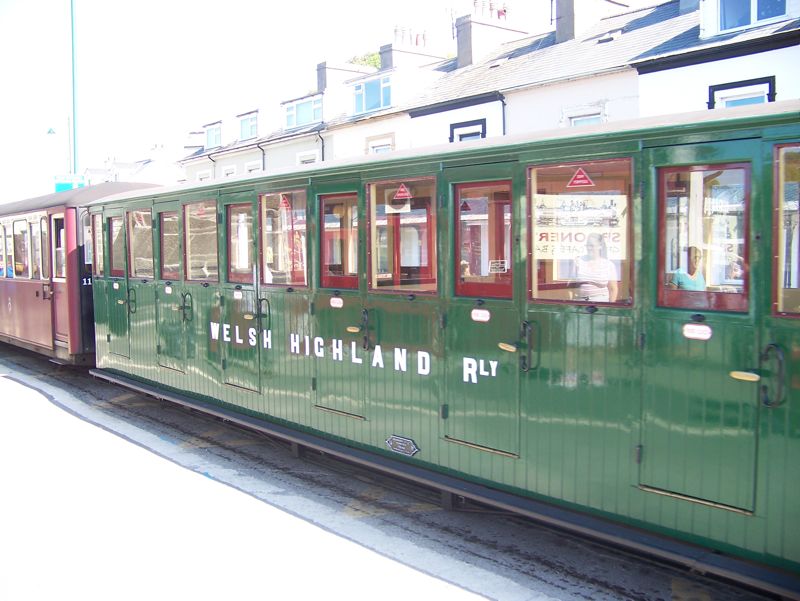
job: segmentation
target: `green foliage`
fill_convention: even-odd
[[[380,58],[380,54],[377,52],[372,52],[351,58],[348,62],[352,64],[358,65],[376,67],[374,68],[379,69],[381,65]]]

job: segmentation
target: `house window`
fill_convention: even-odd
[[[316,163],[319,159],[319,155],[318,151],[310,151],[310,152],[297,153],[297,165],[303,165]]]
[[[315,97],[285,104],[286,124],[286,128],[292,128],[318,122],[322,120],[322,96]]]
[[[387,135],[383,135],[370,137],[366,138],[366,154],[378,154],[392,151],[395,147],[395,143],[394,134]]]
[[[360,83],[355,85],[355,113],[357,114],[377,110],[391,106],[391,89],[389,76],[385,76]]]
[[[600,113],[594,113],[585,115],[571,116],[569,119],[569,123],[570,127],[575,127],[587,125],[596,124],[602,123],[602,117]]]
[[[765,77],[713,85],[709,87],[709,95],[707,104],[709,109],[718,108],[727,108],[775,101],[776,95],[776,76]]]
[[[450,142],[463,141],[485,138],[487,132],[486,119],[480,119],[471,121],[456,123],[450,125]]]
[[[257,135],[257,113],[250,113],[240,117],[240,140],[244,140],[256,137]]]
[[[213,148],[221,146],[221,124],[217,123],[206,126],[206,148]]]
[[[749,26],[758,22],[784,16],[786,12],[786,0],[719,0],[719,15],[720,31]]]

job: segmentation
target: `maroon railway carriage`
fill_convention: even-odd
[[[139,183],[109,182],[0,205],[0,340],[44,354],[60,362],[75,364],[92,364],[94,360],[94,334],[92,300],[92,256],[89,217],[83,206],[92,201],[109,195],[149,186]]]

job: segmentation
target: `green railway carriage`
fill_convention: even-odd
[[[93,206],[97,374],[303,435],[405,467],[609,521],[796,575],[800,567],[800,208],[800,103],[790,102],[621,123],[322,164],[262,176],[115,196]]]

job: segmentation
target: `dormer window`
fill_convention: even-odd
[[[240,120],[240,140],[245,140],[253,138],[257,136],[257,120],[258,112],[252,112],[245,114],[239,116]]]
[[[760,22],[782,17],[786,15],[786,0],[719,0],[719,26],[720,32],[754,25]]]
[[[355,94],[355,108],[354,112],[358,114],[377,110],[391,106],[391,89],[389,76],[384,76],[356,84],[354,88]]]
[[[315,97],[284,103],[286,119],[286,128],[292,128],[322,121],[322,96]]]
[[[216,123],[210,124],[205,126],[206,136],[206,148],[215,148],[221,146],[221,121]]]

